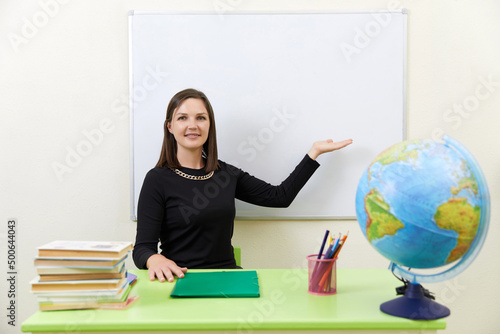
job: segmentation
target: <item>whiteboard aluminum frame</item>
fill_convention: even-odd
[[[133,47],[132,40],[133,22],[132,17],[135,13],[133,11],[129,11],[128,23],[129,43],[128,47],[129,55],[129,123],[129,129],[130,133],[129,142],[130,146],[129,153],[130,183],[130,219],[133,221],[137,221],[135,203],[134,167],[134,111],[133,94],[134,90],[133,71]]]

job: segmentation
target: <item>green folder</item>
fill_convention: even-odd
[[[246,271],[237,270],[233,271],[205,272],[187,272],[183,278],[177,280],[175,285],[171,293],[171,297],[182,298],[199,298],[208,297],[212,298],[216,297],[235,298],[260,297],[258,278],[256,271]]]

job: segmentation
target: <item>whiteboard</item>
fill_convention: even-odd
[[[131,11],[129,17],[131,140],[131,219],[136,220],[137,202],[145,174],[156,165],[160,152],[167,104],[174,94],[186,88],[194,88],[203,91],[212,103],[216,119],[219,159],[236,166],[272,184],[278,184],[287,177],[308,151],[314,141],[331,138],[335,141],[352,138],[354,142],[350,147],[318,157],[320,166],[289,208],[265,208],[236,201],[237,219],[349,219],[355,217],[355,195],[359,178],[376,155],[388,147],[406,138],[406,11],[382,11],[319,13],[182,13]]]

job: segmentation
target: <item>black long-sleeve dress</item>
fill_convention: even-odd
[[[161,254],[175,262],[178,266],[196,269],[209,268],[225,269],[236,268],[231,240],[233,233],[235,213],[235,198],[257,205],[271,207],[288,207],[301,189],[320,165],[306,155],[289,176],[278,186],[271,185],[229,164],[219,161],[221,168],[208,180],[191,180],[178,175],[170,169],[156,167],[147,173],[141,191],[138,203],[138,215],[136,240],[133,252],[133,259],[138,269],[146,269],[146,262],[151,255],[158,253],[158,241],[160,241]],[[202,169],[179,168],[185,174],[201,176],[207,173]]]

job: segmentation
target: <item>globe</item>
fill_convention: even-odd
[[[402,142],[392,146],[377,156],[363,174],[359,182],[356,195],[356,212],[360,228],[372,247],[391,262],[390,269],[396,274],[414,285],[427,282],[439,282],[450,278],[462,272],[474,259],[482,246],[488,229],[490,208],[489,191],[480,167],[470,152],[456,140],[445,135],[441,141],[427,140],[411,140]]]

